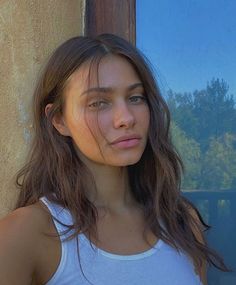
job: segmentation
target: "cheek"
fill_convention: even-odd
[[[147,117],[147,128],[149,128],[150,124],[150,112],[148,108]]]
[[[109,134],[111,120],[109,120],[107,116],[96,114],[97,113],[91,114],[87,113],[84,117],[83,119],[77,121],[77,135],[74,136],[74,140],[75,140],[78,147],[82,147],[87,149],[87,145],[89,147],[97,148],[99,144],[106,140]]]
[[[98,142],[97,136],[93,127],[87,126],[86,124],[82,124],[84,125],[81,125],[75,129],[72,135],[72,138],[74,142],[78,148],[84,155],[89,157],[92,150],[93,153],[97,148],[97,140]]]
[[[96,132],[98,136],[101,136],[106,138],[109,134],[109,130],[111,129],[112,125],[112,118],[110,112],[106,112],[108,113],[102,113],[98,114],[95,125],[96,125]]]
[[[150,111],[148,107],[146,105],[145,108],[140,109],[139,113],[136,114],[137,117],[140,123],[144,128],[148,129],[150,124]]]

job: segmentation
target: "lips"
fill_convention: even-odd
[[[135,135],[128,135],[122,136],[111,142],[111,144],[115,144],[120,142],[125,141],[131,140],[138,139],[138,140],[142,138],[138,135],[134,134]]]

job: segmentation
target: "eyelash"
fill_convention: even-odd
[[[97,106],[102,103],[108,103],[106,101],[100,100],[98,101],[93,102],[88,105],[90,109],[91,108],[95,109],[96,107],[96,109],[99,108],[101,109],[101,107]]]
[[[146,97],[143,95],[134,95],[136,96],[131,96],[130,99],[134,98],[138,99],[136,98],[141,99],[141,101],[145,101],[146,103]]]
[[[109,104],[109,102],[105,100],[101,99],[102,100],[98,100],[93,102],[88,105],[89,108],[94,109],[102,109],[103,107],[97,105],[101,104],[106,103],[104,104]],[[146,102],[147,101],[145,96],[143,95],[137,95],[129,97],[129,99],[134,99],[132,98],[139,99],[141,100],[137,102],[134,102],[134,104],[139,104],[143,102]]]

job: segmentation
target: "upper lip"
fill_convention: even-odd
[[[138,139],[142,138],[138,135],[134,134],[135,135],[126,135],[122,136],[111,142],[111,144],[113,144],[123,141],[133,139]]]

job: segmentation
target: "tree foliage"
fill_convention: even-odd
[[[167,95],[167,102],[171,112],[172,118],[172,134],[174,143],[184,162],[186,170],[184,176],[182,187],[190,189],[196,188],[207,189],[217,189],[236,188],[236,108],[233,96],[228,94],[229,87],[225,81],[213,78],[210,82],[208,82],[206,88],[200,91],[196,90],[192,93],[175,93],[170,90]]]
[[[193,139],[187,137],[187,136],[184,131],[179,128],[174,122],[172,122],[171,127],[172,136],[173,142],[175,146],[183,161],[185,167],[184,178],[182,182],[182,188],[197,188],[198,186],[198,182],[200,178],[200,165],[201,153],[199,144]]]
[[[226,133],[220,137],[216,139],[211,137],[209,147],[202,161],[202,178],[201,182],[206,188],[211,189],[224,189],[236,187],[235,180],[236,174],[236,150],[234,146],[236,142],[236,136]]]

